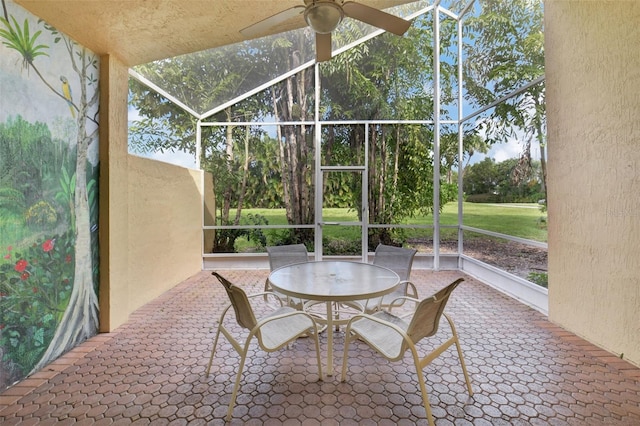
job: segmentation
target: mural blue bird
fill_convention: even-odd
[[[62,92],[69,106],[73,118],[77,117],[76,116],[75,108],[72,101],[72,97],[71,88],[66,77],[60,75],[60,79],[62,83]]]

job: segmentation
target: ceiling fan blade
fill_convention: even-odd
[[[269,17],[265,19],[240,30],[240,33],[244,36],[248,38],[254,37],[265,33],[273,27],[281,23],[300,15],[300,17],[306,8],[303,6],[296,6],[285,10]]]
[[[321,62],[329,60],[332,58],[332,52],[331,33],[324,34],[316,33],[316,61]]]
[[[355,2],[345,2],[342,6],[345,15],[376,27],[398,35],[402,35],[407,31],[411,24],[411,22],[377,9]]]

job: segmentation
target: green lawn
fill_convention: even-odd
[[[463,203],[463,221],[464,225],[509,235],[542,242],[547,242],[546,213],[541,212],[538,204],[497,204]],[[444,207],[441,219],[441,224],[457,224],[457,208],[455,204],[449,203]]]
[[[547,242],[546,214],[541,212],[537,204],[493,204],[463,203],[463,221],[464,225],[527,239],[543,242]],[[243,209],[243,216],[250,213],[264,216],[270,225],[286,225],[286,219],[284,209]],[[351,221],[357,221],[357,215],[354,210],[344,209],[324,209],[324,220],[328,222]],[[325,226],[325,235],[331,238],[350,239],[360,239],[358,228],[349,229],[345,227]],[[444,225],[457,225],[457,203],[450,203],[445,205],[440,215],[440,222]],[[425,225],[433,222],[433,215],[421,215],[403,221],[403,224]],[[425,236],[430,237],[432,233],[431,229],[404,230],[408,235]],[[443,238],[455,238],[455,230],[442,229],[441,234]],[[270,231],[265,233],[270,236]]]

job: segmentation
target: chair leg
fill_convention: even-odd
[[[348,356],[348,352],[349,346],[352,340],[350,328],[348,325],[345,331],[344,352],[343,357],[343,361],[341,377],[341,381],[343,382],[346,380],[346,376]]]
[[[339,327],[338,322],[340,318],[340,306],[339,302],[335,302],[334,305],[334,311],[335,315],[334,315],[335,331],[338,332],[339,332]]]
[[[313,334],[316,351],[318,367],[319,376],[319,380],[324,381],[324,379],[322,371],[322,367],[320,351],[319,336],[318,338],[319,332],[317,325],[314,325],[314,332]]]
[[[428,422],[430,426],[435,426],[435,424],[432,413],[430,405],[426,388],[424,375],[422,370],[419,356],[415,350],[412,350],[415,365],[420,388]]]
[[[451,328],[456,347],[466,383],[469,394],[471,397],[473,394],[473,389],[472,391],[471,381],[467,371],[466,366],[464,359],[457,332],[453,320],[446,314],[442,314],[447,320]]]
[[[210,372],[210,367],[211,369],[213,359],[220,333],[220,327],[218,327],[218,328],[211,353],[210,358],[206,372],[206,377],[208,377]]]
[[[228,409],[226,417],[226,421],[230,421],[232,417],[233,410],[235,402],[239,388],[242,375],[248,347],[247,348],[248,344],[244,349],[243,353],[241,355],[240,365],[239,365],[235,383],[230,402],[229,403]]]
[[[465,379],[468,391],[470,396],[474,395],[473,394],[472,386],[471,385],[471,381],[467,371],[466,366],[460,344],[456,335],[456,340],[455,342],[459,358]]]

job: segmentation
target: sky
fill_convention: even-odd
[[[164,162],[188,168],[195,169],[196,165],[195,156],[189,153],[181,151],[172,152],[156,152],[144,153],[130,152],[130,154],[142,157]],[[128,113],[128,122],[130,123],[139,119],[140,116],[135,108],[129,106]]]

